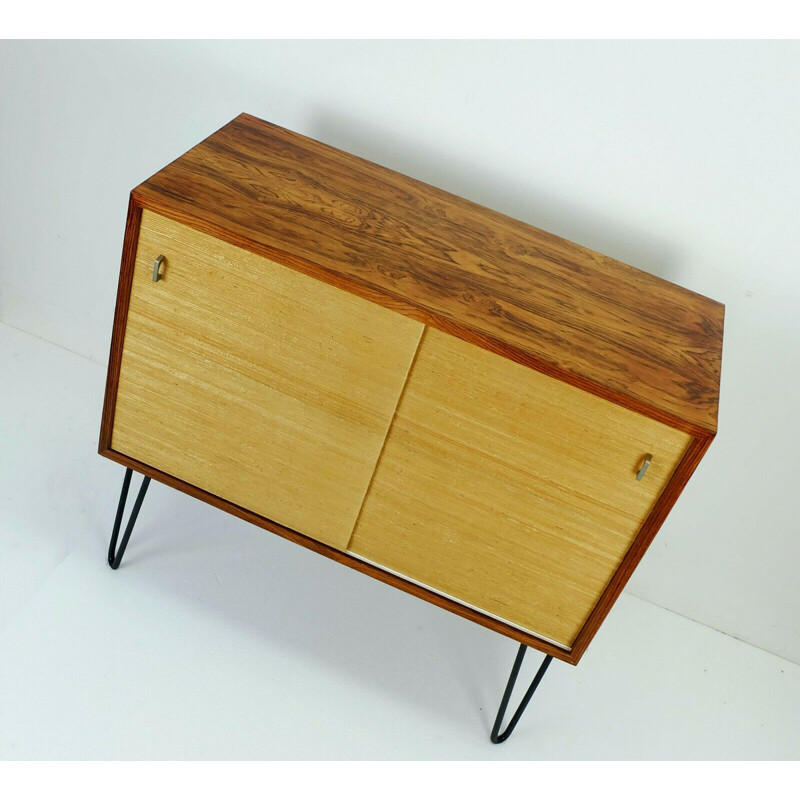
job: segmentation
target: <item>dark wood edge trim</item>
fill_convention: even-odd
[[[331,270],[272,246],[267,246],[236,234],[225,228],[173,208],[156,196],[142,193],[143,185],[131,193],[141,207],[260,256],[268,258],[297,271],[392,310],[563,382],[696,437],[704,437],[716,433],[652,406],[636,398],[617,392],[591,380],[503,343],[419,306],[412,306],[404,299],[352,278],[346,279]]]
[[[713,435],[696,438],[691,442],[665,488],[609,583],[575,639],[572,647],[573,663],[577,664],[637,566],[713,440]]]
[[[142,208],[131,193],[129,201],[121,260],[120,271],[111,340],[104,401],[98,449],[101,453],[110,448],[120,368],[135,259],[137,250]]]
[[[129,467],[151,478],[212,505],[295,543],[383,582],[517,641],[568,663],[576,663],[572,652],[487,615],[403,578],[272,521],[166,473],[106,447],[99,450],[100,454],[124,466]]]

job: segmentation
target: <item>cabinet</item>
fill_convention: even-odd
[[[723,305],[460,198],[248,115],[241,115],[131,192],[100,440],[100,453],[287,538],[570,663],[577,663],[716,433]]]

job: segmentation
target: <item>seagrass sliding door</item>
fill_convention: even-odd
[[[692,437],[431,328],[427,329],[350,546],[352,552],[569,649],[576,638],[688,448]],[[641,479],[636,479],[650,453],[650,462]]]
[[[241,115],[133,191],[129,208],[99,452],[331,558],[571,663],[576,664],[715,435],[723,321],[722,305],[480,206],[247,115]]]
[[[335,547],[345,550],[372,476],[423,328],[422,324],[147,210],[142,215],[122,356],[111,441],[112,448],[219,497]],[[164,255],[157,281],[153,281],[154,261]]]

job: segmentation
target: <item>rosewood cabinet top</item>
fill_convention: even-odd
[[[133,195],[142,205],[222,239],[278,261],[642,413],[703,437],[716,432],[724,305],[561,238],[398,173],[243,113],[135,189]]]

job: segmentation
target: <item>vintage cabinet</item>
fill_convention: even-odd
[[[296,542],[563,660],[576,664],[716,434],[724,306],[707,298],[425,184],[250,116],[241,115],[139,186],[130,196],[100,442],[100,453]]]

